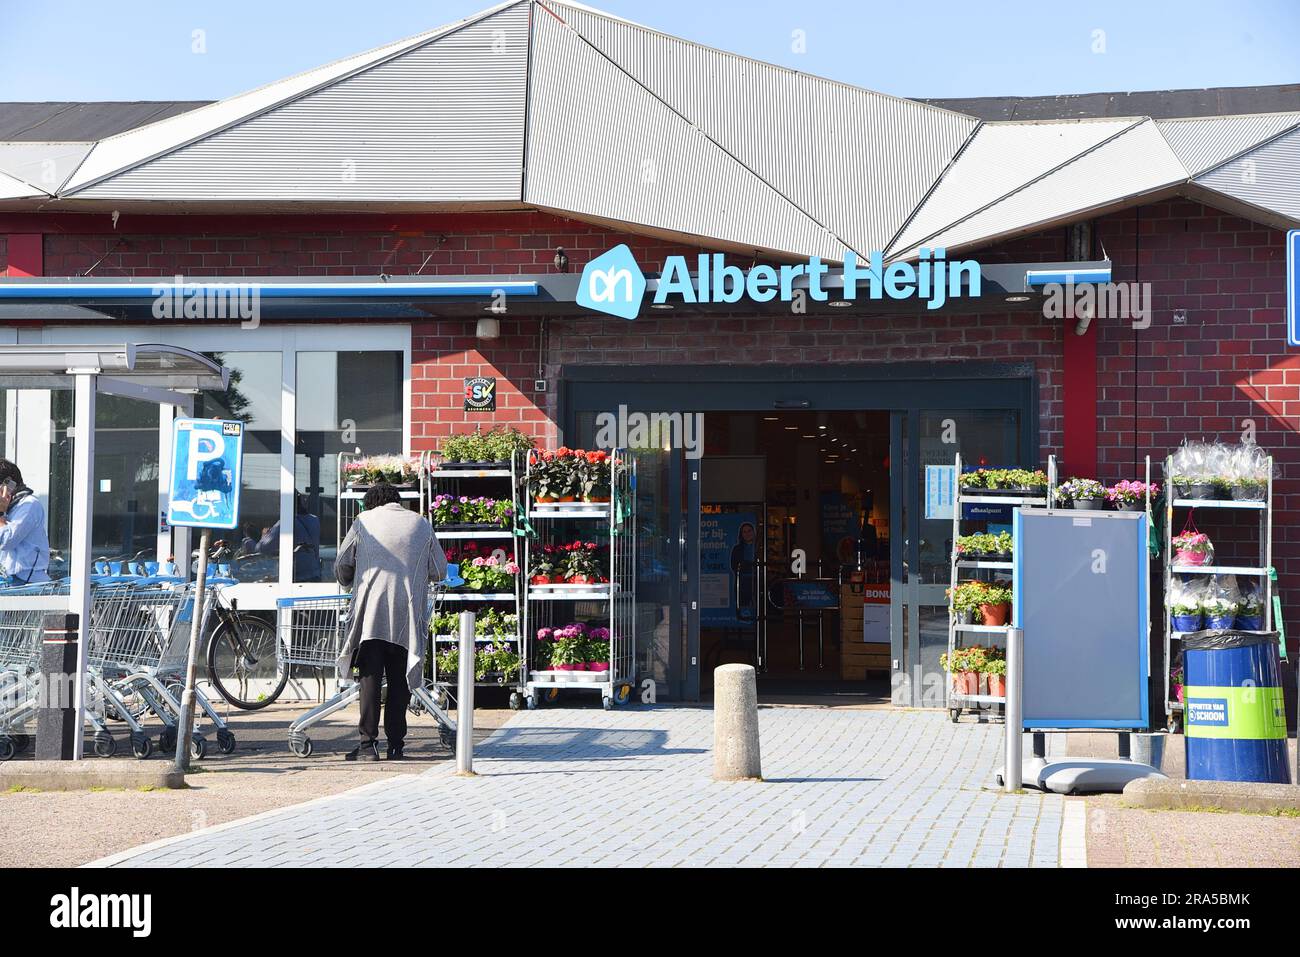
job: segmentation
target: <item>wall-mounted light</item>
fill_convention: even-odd
[[[557,271],[563,273],[568,271],[569,260],[563,247],[557,247],[553,259],[553,263]]]
[[[500,320],[494,317],[489,316],[478,319],[476,327],[476,338],[484,340],[494,340],[500,338]]]

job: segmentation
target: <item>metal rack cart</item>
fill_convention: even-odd
[[[1163,475],[1166,489],[1162,559],[1164,599],[1163,604],[1163,690],[1167,727],[1173,733],[1182,727],[1183,704],[1171,696],[1171,669],[1182,660],[1181,643],[1186,634],[1172,629],[1171,589],[1174,575],[1235,575],[1257,579],[1262,600],[1263,631],[1274,631],[1274,573],[1272,561],[1273,459],[1270,455],[1267,459],[1268,477],[1263,501],[1242,501],[1230,499],[1202,499],[1178,498],[1173,481],[1172,456],[1165,459]],[[1254,513],[1259,521],[1258,565],[1178,565],[1173,562],[1172,546],[1174,513],[1179,510],[1184,514],[1195,508],[1232,511],[1227,514]],[[1285,643],[1279,651],[1285,659]]]
[[[592,534],[593,525],[608,536],[608,582],[596,584],[527,584],[524,626],[524,654],[534,654],[534,636],[538,628],[560,626],[582,617],[608,620],[610,656],[608,671],[570,671],[546,668],[531,668],[526,683],[526,702],[529,708],[538,707],[544,695],[551,699],[564,690],[598,690],[605,710],[628,701],[634,679],[635,623],[635,459],[622,449],[610,454],[611,494],[609,502],[535,502],[529,491],[530,462],[525,474],[526,519],[542,539],[584,532]],[[525,541],[525,559],[531,544]],[[530,568],[525,560],[525,576]]]
[[[341,545],[352,523],[361,512],[363,499],[368,488],[364,486],[348,487],[343,476],[347,461],[367,457],[359,453],[338,453],[336,465],[336,519],[337,545]],[[415,487],[398,486],[399,496],[405,505],[421,514],[426,514],[428,497],[425,482],[426,463],[429,453],[421,453],[417,473],[417,483],[412,483]]]
[[[1014,624],[1010,621],[1004,625],[971,624],[959,622],[953,603],[953,596],[960,582],[974,580],[991,580],[998,573],[1010,574],[1013,568],[1012,560],[958,559],[957,544],[963,521],[988,521],[978,517],[964,518],[965,505],[996,505],[1014,507],[1053,507],[1057,480],[1056,459],[1049,455],[1047,469],[1048,483],[1042,492],[1013,495],[996,494],[989,490],[978,490],[972,493],[963,492],[960,480],[963,466],[961,454],[957,454],[955,460],[953,521],[950,566],[949,622],[947,652],[949,660],[957,649],[964,647],[967,635],[988,636],[990,640],[999,640],[1005,648],[1006,633]],[[951,680],[945,680],[949,714],[953,722],[958,722],[964,709],[1006,704],[1005,695],[973,694],[956,691]]]
[[[525,463],[517,453],[509,462],[471,464],[466,466],[434,460],[430,454],[423,460],[421,471],[425,505],[428,510],[439,495],[446,494],[458,496],[483,490],[506,491],[514,506],[510,524],[501,528],[465,529],[435,527],[436,536],[445,549],[462,548],[469,543],[485,545],[489,554],[499,548],[507,557],[512,557],[521,568],[511,592],[490,593],[444,591],[440,599],[456,611],[491,608],[514,617],[516,626],[514,635],[486,635],[475,639],[476,646],[510,644],[519,656],[519,666],[514,676],[494,672],[475,682],[478,687],[510,687],[509,707],[516,710],[522,707],[526,688],[528,662],[523,635],[523,583],[525,566],[518,545],[525,533],[521,518],[521,472]],[[439,674],[437,666],[437,651],[458,647],[459,637],[456,633],[431,634],[432,679],[440,700],[449,700],[456,690],[458,674]]]

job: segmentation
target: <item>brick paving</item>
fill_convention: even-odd
[[[363,788],[136,849],[99,862],[115,866],[760,866],[774,867],[859,866],[1058,866],[1064,798],[1056,795],[1007,795],[986,789],[999,758],[1000,725],[954,724],[935,712],[765,708],[760,713],[765,782],[722,784],[710,781],[712,713],[709,709],[660,706],[613,710],[555,709],[520,713],[478,749],[474,779],[456,778],[447,766],[375,782]]]

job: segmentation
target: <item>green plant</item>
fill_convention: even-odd
[[[349,485],[371,485],[381,482],[386,482],[396,485],[408,485],[417,481],[417,464],[411,460],[399,455],[376,455],[361,457],[347,461],[343,466],[344,482]]]
[[[949,673],[978,672],[983,670],[987,661],[987,650],[981,646],[972,646],[955,649],[951,656],[945,653],[940,655],[939,662],[941,669]]]
[[[1006,676],[1006,662],[1004,658],[991,658],[985,663],[981,669],[983,673],[991,675]]]
[[[518,429],[499,426],[485,432],[478,426],[473,432],[447,436],[440,445],[439,454],[444,460],[452,462],[501,462],[511,460],[516,453],[530,451],[534,445],[533,439]]]
[[[1200,603],[1196,601],[1187,601],[1179,602],[1177,601],[1170,604],[1171,615],[1180,617],[1183,616],[1196,616],[1201,614],[1202,609]]]

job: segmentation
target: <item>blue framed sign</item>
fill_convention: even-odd
[[[1017,509],[1013,520],[1013,623],[1023,631],[1023,725],[1025,729],[1135,729],[1149,726],[1149,595],[1150,561],[1147,549],[1148,517],[1142,512],[1082,513],[1074,510]]]
[[[1300,228],[1288,231],[1286,238],[1286,296],[1288,345],[1300,346]]]
[[[170,525],[231,530],[238,525],[244,424],[239,421],[180,418],[174,421],[171,484],[167,517]]]

